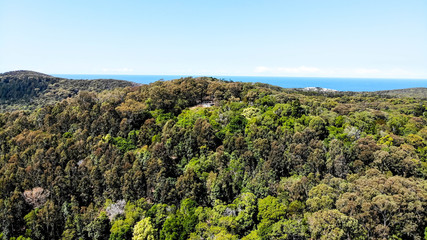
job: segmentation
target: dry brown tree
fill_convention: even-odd
[[[35,208],[37,208],[44,204],[46,201],[50,193],[49,191],[40,187],[39,187],[32,188],[34,189],[24,191],[23,195],[26,202],[31,205]]]

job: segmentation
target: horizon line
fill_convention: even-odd
[[[15,70],[0,72],[2,74],[9,72],[20,71],[31,71],[54,76],[55,75],[75,75],[108,76],[162,76],[197,77],[205,77],[226,78],[239,77],[260,78],[258,77],[267,78],[311,78],[332,79],[373,79],[396,80],[427,80],[427,76],[425,77],[384,77],[372,76],[374,77],[356,76],[351,77],[345,76],[297,76],[263,75],[228,75],[206,74],[151,74],[123,73],[47,73],[43,71],[25,70],[21,69],[19,70]]]
[[[45,73],[51,75],[90,75],[97,76],[95,75],[114,76],[169,76],[192,77],[217,77],[215,78],[222,77],[249,77],[254,78],[258,77],[279,78],[312,78],[345,79],[386,79],[391,80],[389,79],[398,80],[427,80],[427,77],[423,78],[419,77],[365,77],[355,77],[333,76],[280,76],[276,75],[272,76],[268,75],[217,75],[211,74],[213,75],[207,74],[130,74],[110,73],[112,74],[104,73]]]

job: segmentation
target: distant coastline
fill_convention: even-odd
[[[259,82],[279,86],[285,88],[297,88],[318,87],[337,90],[340,91],[375,91],[422,87],[427,87],[427,79],[390,79],[368,78],[331,78],[309,77],[270,77],[248,76],[211,76],[221,79],[239,82]],[[94,75],[88,74],[52,74],[53,76],[74,79],[112,79],[125,80],[143,84],[148,84],[161,79],[166,80],[170,80],[189,76],[187,75],[118,75],[98,74]]]

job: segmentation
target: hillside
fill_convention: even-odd
[[[362,96],[375,96],[387,98],[408,98],[427,99],[427,88],[420,87],[416,88],[399,89],[368,92],[366,91],[359,92],[347,91],[339,91],[331,89],[327,89],[318,87],[309,87],[305,88],[293,88],[287,90],[292,90],[299,93],[307,95],[321,95],[333,97],[333,96],[337,97],[344,96],[353,96],[357,95]]]
[[[135,86],[135,84],[127,81],[106,79],[90,80],[73,80],[54,77],[49,75],[31,71],[22,71],[13,71],[0,74],[0,111],[23,110],[30,110],[49,104],[53,104],[69,97],[75,96],[79,92],[83,90],[87,91],[100,92],[104,90],[110,90],[116,88]]]
[[[427,226],[427,104],[423,99],[381,97],[377,95],[326,95],[292,91],[264,84],[230,82],[204,77],[159,81],[146,85],[100,92],[82,91],[67,100],[42,107],[36,111],[0,112],[0,239],[161,239],[243,239],[422,239]],[[43,76],[33,76],[41,81],[38,86],[61,80]]]
[[[45,74],[32,71],[20,70],[18,71],[13,71],[0,74],[0,112],[19,110],[32,110],[47,105],[55,103],[76,95],[81,91],[99,92],[119,88],[137,86],[138,84],[122,80],[108,79],[84,80],[74,80],[55,77]],[[363,96],[400,97],[418,98],[427,99],[427,88],[417,88],[370,92],[345,92],[319,88],[291,89],[286,89],[263,83],[255,83],[255,86],[262,87],[266,87],[278,91],[290,93],[298,93],[306,95],[335,97],[359,95]]]
[[[374,93],[377,94],[384,96],[399,97],[397,98],[407,97],[418,98],[427,99],[427,88],[420,87],[418,88],[412,88],[402,89],[392,90],[378,91]]]

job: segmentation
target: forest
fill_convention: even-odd
[[[109,90],[121,87],[135,86],[137,84],[121,80],[106,79],[84,80],[77,80],[60,78],[37,72],[24,70],[19,70],[2,73],[0,75],[0,112],[19,110],[34,110],[48,104],[53,104],[78,94],[81,90],[96,92],[100,92],[104,90]]]
[[[0,114],[0,239],[10,240],[45,239],[91,239],[176,240],[239,239],[243,240],[266,239],[427,239],[427,102],[425,98],[354,93],[327,94],[289,90],[265,84],[224,81],[208,77],[194,78],[189,77],[168,81],[158,81],[148,85],[120,87],[103,91],[80,91],[73,96],[28,110],[6,111]]]

